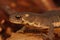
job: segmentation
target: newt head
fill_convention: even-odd
[[[12,23],[17,24],[25,24],[26,22],[26,20],[25,20],[29,15],[30,14],[22,13],[13,13],[15,14],[11,14],[9,17],[9,21]]]

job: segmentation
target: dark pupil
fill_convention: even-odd
[[[20,19],[22,17],[20,16],[16,16],[15,15],[16,19]]]

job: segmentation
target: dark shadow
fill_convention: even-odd
[[[57,7],[60,7],[60,0],[53,0],[53,1]]]

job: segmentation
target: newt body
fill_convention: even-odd
[[[60,10],[56,11],[58,10],[54,11],[55,10],[44,13],[41,14],[29,12],[23,12],[15,13],[11,15],[10,16],[9,20],[11,23],[20,24],[28,24],[30,26],[41,28],[49,28],[50,25],[53,25],[55,27],[59,27],[60,25]]]

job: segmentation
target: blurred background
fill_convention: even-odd
[[[23,11],[21,12],[25,11],[36,12],[40,13],[43,12],[50,10],[52,10],[59,9],[60,5],[60,1],[58,0],[0,0],[0,4],[5,5],[9,5],[12,9],[19,11]],[[1,6],[2,5],[0,5],[0,6]]]

